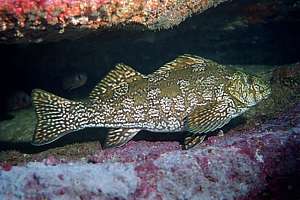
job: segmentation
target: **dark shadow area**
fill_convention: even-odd
[[[289,174],[285,174],[277,177],[268,177],[268,184],[266,190],[265,190],[258,195],[258,200],[274,200],[274,196],[276,200],[287,200],[285,199],[294,200],[298,200],[300,199],[300,195],[299,191],[300,187],[300,172],[290,172]]]
[[[300,195],[299,191],[300,187],[300,163],[298,159],[299,157],[299,152],[297,151],[292,152],[293,155],[284,155],[278,156],[274,162],[278,163],[276,171],[271,175],[270,174],[266,176],[266,181],[265,190],[259,193],[256,199],[263,200],[285,200],[287,199],[292,200],[296,200],[300,199]],[[281,150],[284,151],[284,149]]]
[[[16,142],[18,143],[10,142],[0,141],[0,151],[5,151],[14,150],[18,151],[22,153],[31,154],[37,153],[51,149],[59,147],[64,147],[64,146],[76,143],[82,143],[94,141],[98,141],[101,143],[103,143],[106,137],[107,133],[105,129],[99,128],[90,128],[92,129],[88,129],[75,132],[66,135],[49,144],[40,146],[37,146],[33,145],[29,142]]]

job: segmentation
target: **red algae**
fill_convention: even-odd
[[[149,29],[165,29],[177,25],[192,14],[202,12],[210,7],[215,6],[226,0],[207,0],[195,1],[191,0],[185,1],[163,1],[151,0],[147,1],[139,0],[131,0],[127,1],[119,0],[0,0],[0,41],[12,43],[19,42],[38,42],[46,40],[54,40],[63,36],[64,31],[70,30],[75,30],[74,34],[76,35],[76,31],[83,29],[87,32],[94,30],[102,30],[110,28],[113,26],[121,26],[129,24],[139,24]],[[46,34],[53,31],[56,38],[47,38]]]
[[[274,16],[277,14],[278,10],[278,2],[276,1],[272,1],[268,3],[260,3],[262,2],[256,3],[252,3],[246,6],[241,10],[245,12],[246,19],[248,24],[254,24],[265,23],[265,20],[269,17]]]
[[[8,163],[5,163],[1,165],[2,169],[2,170],[6,171],[10,171],[12,169],[12,165]]]
[[[161,154],[174,151],[180,149],[180,147],[179,143],[175,142],[154,142],[156,143],[140,142],[130,141],[130,142],[123,146],[115,148],[107,149],[103,151],[102,150],[89,157],[88,161],[94,163],[102,163],[106,161],[115,161],[127,163],[130,162],[138,162],[148,160],[154,160],[158,158]]]
[[[138,188],[135,193],[136,198],[149,198],[162,199],[161,195],[157,192],[157,183],[159,178],[159,168],[152,162],[154,161],[147,161],[135,167],[135,171],[137,172],[137,176],[138,176],[140,180]]]

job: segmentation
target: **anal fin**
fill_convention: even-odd
[[[119,129],[111,129],[109,130],[107,138],[105,144],[105,148],[113,147],[117,146],[121,146],[128,142],[131,139],[142,129],[133,129],[121,128]]]

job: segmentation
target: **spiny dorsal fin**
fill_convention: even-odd
[[[124,64],[117,64],[115,68],[111,71],[108,74],[93,90],[90,95],[89,98],[94,100],[98,100],[104,96],[107,95],[112,95],[112,93],[117,96],[122,95],[127,93],[128,89],[128,84],[135,81],[146,77],[132,68]]]
[[[119,129],[111,129],[109,130],[107,138],[105,144],[105,148],[117,146],[121,146],[128,142],[131,139],[142,129],[131,129],[121,128]]]
[[[229,105],[227,103],[223,103],[215,102],[216,103],[211,103],[207,105],[202,106],[198,106],[187,118],[187,127],[190,132],[197,133],[207,133],[215,130],[222,127],[230,121],[233,115],[233,113],[229,113],[229,111],[232,112],[232,109],[229,109]]]
[[[192,65],[201,64],[205,64],[206,60],[198,56],[188,54],[184,54],[184,55],[179,56],[171,62],[167,63],[161,67],[155,72],[153,73],[163,73],[166,71],[168,71],[176,69],[182,69],[188,67]]]

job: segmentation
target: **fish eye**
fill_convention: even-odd
[[[78,76],[78,80],[82,80],[86,78],[85,77],[83,74],[79,74]]]

